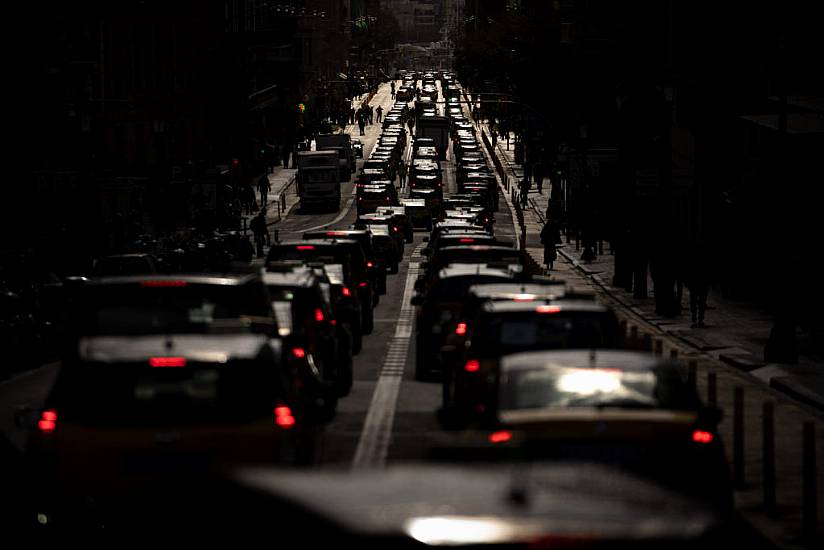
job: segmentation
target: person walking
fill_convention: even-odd
[[[542,190],[544,177],[544,171],[542,162],[537,162],[533,167],[533,178],[536,184],[537,189],[539,194],[542,194]]]
[[[398,166],[398,172],[400,185],[401,189],[405,187],[407,174],[409,169],[402,159]]]
[[[391,98],[394,99],[395,99],[396,93],[395,84],[393,80],[390,84],[391,92]]]
[[[684,283],[690,293],[691,328],[701,328],[705,327],[704,321],[710,283],[709,263],[702,237],[698,236],[693,244],[688,254],[688,259],[684,276]]]
[[[268,193],[271,189],[271,185],[266,174],[260,175],[257,185],[257,187],[260,194],[260,198],[261,208],[264,209],[266,208],[268,201]]]
[[[379,105],[376,110],[377,120],[378,123],[380,123],[382,119],[382,116],[383,108]]]
[[[270,238],[266,224],[265,210],[261,209],[256,217],[254,217],[250,223],[250,228],[253,232],[258,259],[264,256],[264,244],[270,244]]]
[[[524,209],[527,207],[527,203],[528,195],[531,185],[530,181],[525,175],[520,184],[520,198],[521,208]]]
[[[365,127],[365,114],[362,114],[358,116],[358,124],[361,136],[365,135],[364,129]]]
[[[553,269],[554,262],[557,258],[556,244],[561,244],[561,239],[559,229],[555,221],[548,217],[540,234],[540,238],[541,242],[544,246],[544,262],[550,271]]]
[[[368,118],[368,124],[371,125],[375,122],[373,122],[374,116],[374,112],[373,108],[370,104],[367,108]]]
[[[247,182],[243,186],[241,193],[241,203],[245,210],[247,216],[251,215],[253,211],[253,206],[255,203],[255,193],[253,188],[251,184]]]

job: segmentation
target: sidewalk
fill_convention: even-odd
[[[271,226],[281,220],[299,201],[294,183],[297,169],[291,168],[284,168],[280,165],[274,167],[267,176],[271,187],[267,197],[266,214],[267,226]],[[248,216],[244,211],[242,215],[241,228],[251,235],[249,228],[251,220],[258,214],[257,210]],[[256,199],[260,204],[260,195],[256,187],[256,183],[260,175],[253,177],[252,185],[255,190]]]
[[[679,359],[691,366],[700,395],[708,402],[714,402],[724,410],[724,419],[719,427],[737,483],[735,502],[737,512],[761,533],[782,549],[821,547],[824,530],[824,513],[821,496],[824,491],[824,365],[820,358],[799,355],[799,365],[766,365],[760,360],[772,322],[772,318],[752,305],[724,300],[718,292],[711,292],[708,303],[707,328],[690,329],[689,290],[684,291],[685,308],[680,317],[665,320],[654,312],[654,298],[635,299],[632,293],[611,285],[614,263],[608,243],[604,243],[604,251],[589,263],[582,262],[574,238],[558,246],[559,257],[551,274],[576,286],[590,286],[604,302],[614,307],[636,345]],[[523,216],[526,233],[526,250],[539,265],[543,259],[543,248],[539,239],[552,183],[545,179],[541,195],[533,184]],[[764,445],[764,403],[774,405],[775,435],[775,507],[765,506]],[[502,194],[511,209],[518,198],[517,183],[522,179],[523,169],[514,163],[514,140],[510,138],[510,149],[506,150],[506,140],[499,140],[494,150],[509,180],[510,190]],[[809,423],[817,439],[813,442],[814,460],[804,453],[802,426]],[[813,514],[801,506],[806,497],[817,496],[817,513]],[[804,524],[810,533],[811,523],[817,526],[818,540],[812,541],[802,536]],[[805,460],[816,466],[815,475],[802,476]],[[487,125],[478,125],[479,131],[489,136]]]

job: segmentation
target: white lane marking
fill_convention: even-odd
[[[399,390],[402,380],[412,332],[412,323],[415,311],[410,302],[419,270],[419,262],[410,262],[395,333],[391,341],[366,418],[352,464],[353,468],[384,466],[391,437]],[[418,245],[413,254],[417,253],[424,245]]]
[[[354,202],[353,198],[347,199],[345,207],[341,211],[339,215],[336,218],[329,222],[318,226],[303,229],[302,232],[308,232],[323,229],[334,224],[338,222],[348,215]]]

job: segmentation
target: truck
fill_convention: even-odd
[[[423,116],[418,118],[415,129],[416,133],[416,138],[431,138],[435,141],[435,145],[438,152],[439,159],[445,160],[449,144],[450,128],[450,123],[448,118],[441,116]]]
[[[320,205],[333,206],[335,210],[339,209],[341,196],[341,183],[339,164],[339,152],[335,150],[320,150],[316,151],[299,151],[297,159],[298,169],[296,177],[296,182],[302,208]]]
[[[350,135],[345,133],[338,134],[321,134],[316,136],[315,143],[316,150],[326,150],[337,149],[339,156],[340,177],[341,181],[348,181],[355,170],[355,157]]]

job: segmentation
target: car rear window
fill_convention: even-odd
[[[155,334],[265,332],[272,329],[274,319],[267,294],[262,284],[232,285],[214,285],[188,284],[180,286],[150,286],[118,284],[113,285],[90,287],[81,290],[76,306],[74,328],[85,335],[144,335]]]
[[[491,312],[478,316],[472,342],[473,352],[485,357],[499,357],[506,354],[530,350],[580,348],[608,348],[618,346],[616,324],[613,316],[605,312],[575,312],[539,313],[530,311],[521,313],[504,313]]]
[[[554,365],[541,368],[511,371],[502,376],[500,390],[501,410],[514,410],[559,407],[591,407],[596,406],[634,408],[660,408],[676,410],[694,410],[700,405],[697,395],[668,369],[638,370],[606,369]]]

